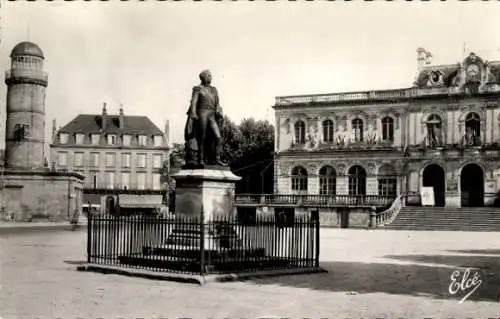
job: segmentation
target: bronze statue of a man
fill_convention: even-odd
[[[222,109],[219,104],[219,97],[216,88],[211,85],[212,76],[209,70],[204,70],[199,75],[201,84],[193,87],[191,102],[187,114],[187,120],[185,130],[186,152],[186,166],[204,167],[206,164],[224,166],[226,165],[221,159],[221,132],[223,116]]]

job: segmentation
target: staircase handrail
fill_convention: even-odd
[[[377,213],[376,218],[376,225],[377,227],[381,227],[390,224],[395,220],[399,213],[401,209],[404,205],[403,201],[404,195],[406,193],[403,192],[395,199],[389,208],[379,213]]]

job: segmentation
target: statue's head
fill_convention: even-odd
[[[202,84],[207,85],[209,85],[211,83],[212,77],[211,72],[208,70],[203,70],[199,75],[200,81],[201,79]]]

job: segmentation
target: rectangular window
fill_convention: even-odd
[[[131,136],[129,135],[123,135],[123,145],[126,146],[130,146],[131,144]]]
[[[85,134],[77,133],[75,136],[76,145],[77,144],[84,144]]]
[[[146,173],[137,173],[137,189],[145,189],[146,183]]]
[[[116,155],[115,153],[106,153],[106,167],[115,167]]]
[[[61,133],[60,136],[60,143],[63,144],[67,144],[69,140],[69,134],[65,133]]]
[[[84,153],[80,152],[75,152],[74,155],[74,166],[76,167],[80,167],[84,166]]]
[[[114,187],[114,172],[106,172],[106,188],[111,189],[115,188]]]
[[[137,154],[137,167],[141,168],[145,168],[146,166],[146,154]]]
[[[99,153],[91,153],[91,165],[94,167],[99,167],[100,165],[100,158]]]
[[[131,154],[129,153],[123,153],[122,156],[121,161],[122,167],[129,168],[131,164]]]
[[[130,188],[130,173],[122,173],[122,178],[121,180],[122,184],[122,188],[126,189]]]
[[[116,143],[116,135],[110,135],[106,136],[108,137],[108,145],[115,145]]]
[[[159,147],[162,146],[163,141],[163,137],[161,136],[154,136],[154,145],[155,147]]]
[[[378,192],[380,196],[385,196],[396,197],[397,195],[397,179],[395,178],[379,178],[378,181]]]
[[[92,134],[91,137],[91,143],[94,145],[98,145],[100,141],[100,135],[98,134]]]
[[[156,154],[154,155],[153,156],[153,168],[161,168],[162,164],[162,155],[160,154]]]
[[[138,138],[138,142],[139,146],[146,146],[147,144],[147,136],[145,135],[139,135]]]
[[[161,174],[155,173],[152,175],[153,179],[153,188],[154,190],[158,190],[161,189]]]
[[[68,160],[67,162],[68,154],[65,152],[59,152],[58,157],[58,165],[64,167],[68,165]]]

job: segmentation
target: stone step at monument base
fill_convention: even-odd
[[[205,249],[217,249],[224,248],[231,249],[229,248],[243,247],[242,242],[235,230],[229,225],[205,227],[204,236],[204,245]],[[167,239],[165,244],[169,245],[190,246],[198,248],[200,247],[202,234],[201,227],[197,227],[188,229],[183,227],[175,228]]]
[[[185,258],[197,260],[201,259],[201,252],[200,247],[186,245],[182,246],[176,245],[170,245],[155,246],[145,246],[143,249],[143,254],[149,256],[156,255],[154,256]],[[241,259],[244,258],[265,258],[265,248],[239,248],[237,249],[224,249],[222,250],[208,249],[204,251],[204,258],[214,260],[227,260],[237,258]]]
[[[217,260],[205,260],[205,271],[214,272],[232,272],[242,268],[247,271],[256,270],[264,270],[288,268],[293,265],[297,265],[308,262],[305,260],[291,260],[286,258],[272,257],[262,257],[258,258],[228,258]],[[172,271],[197,273],[201,273],[201,264],[200,260],[186,258],[174,257],[161,258],[160,256],[128,255],[130,256],[121,256],[118,258],[121,264],[129,266],[137,266],[145,268],[163,269],[167,271]]]

